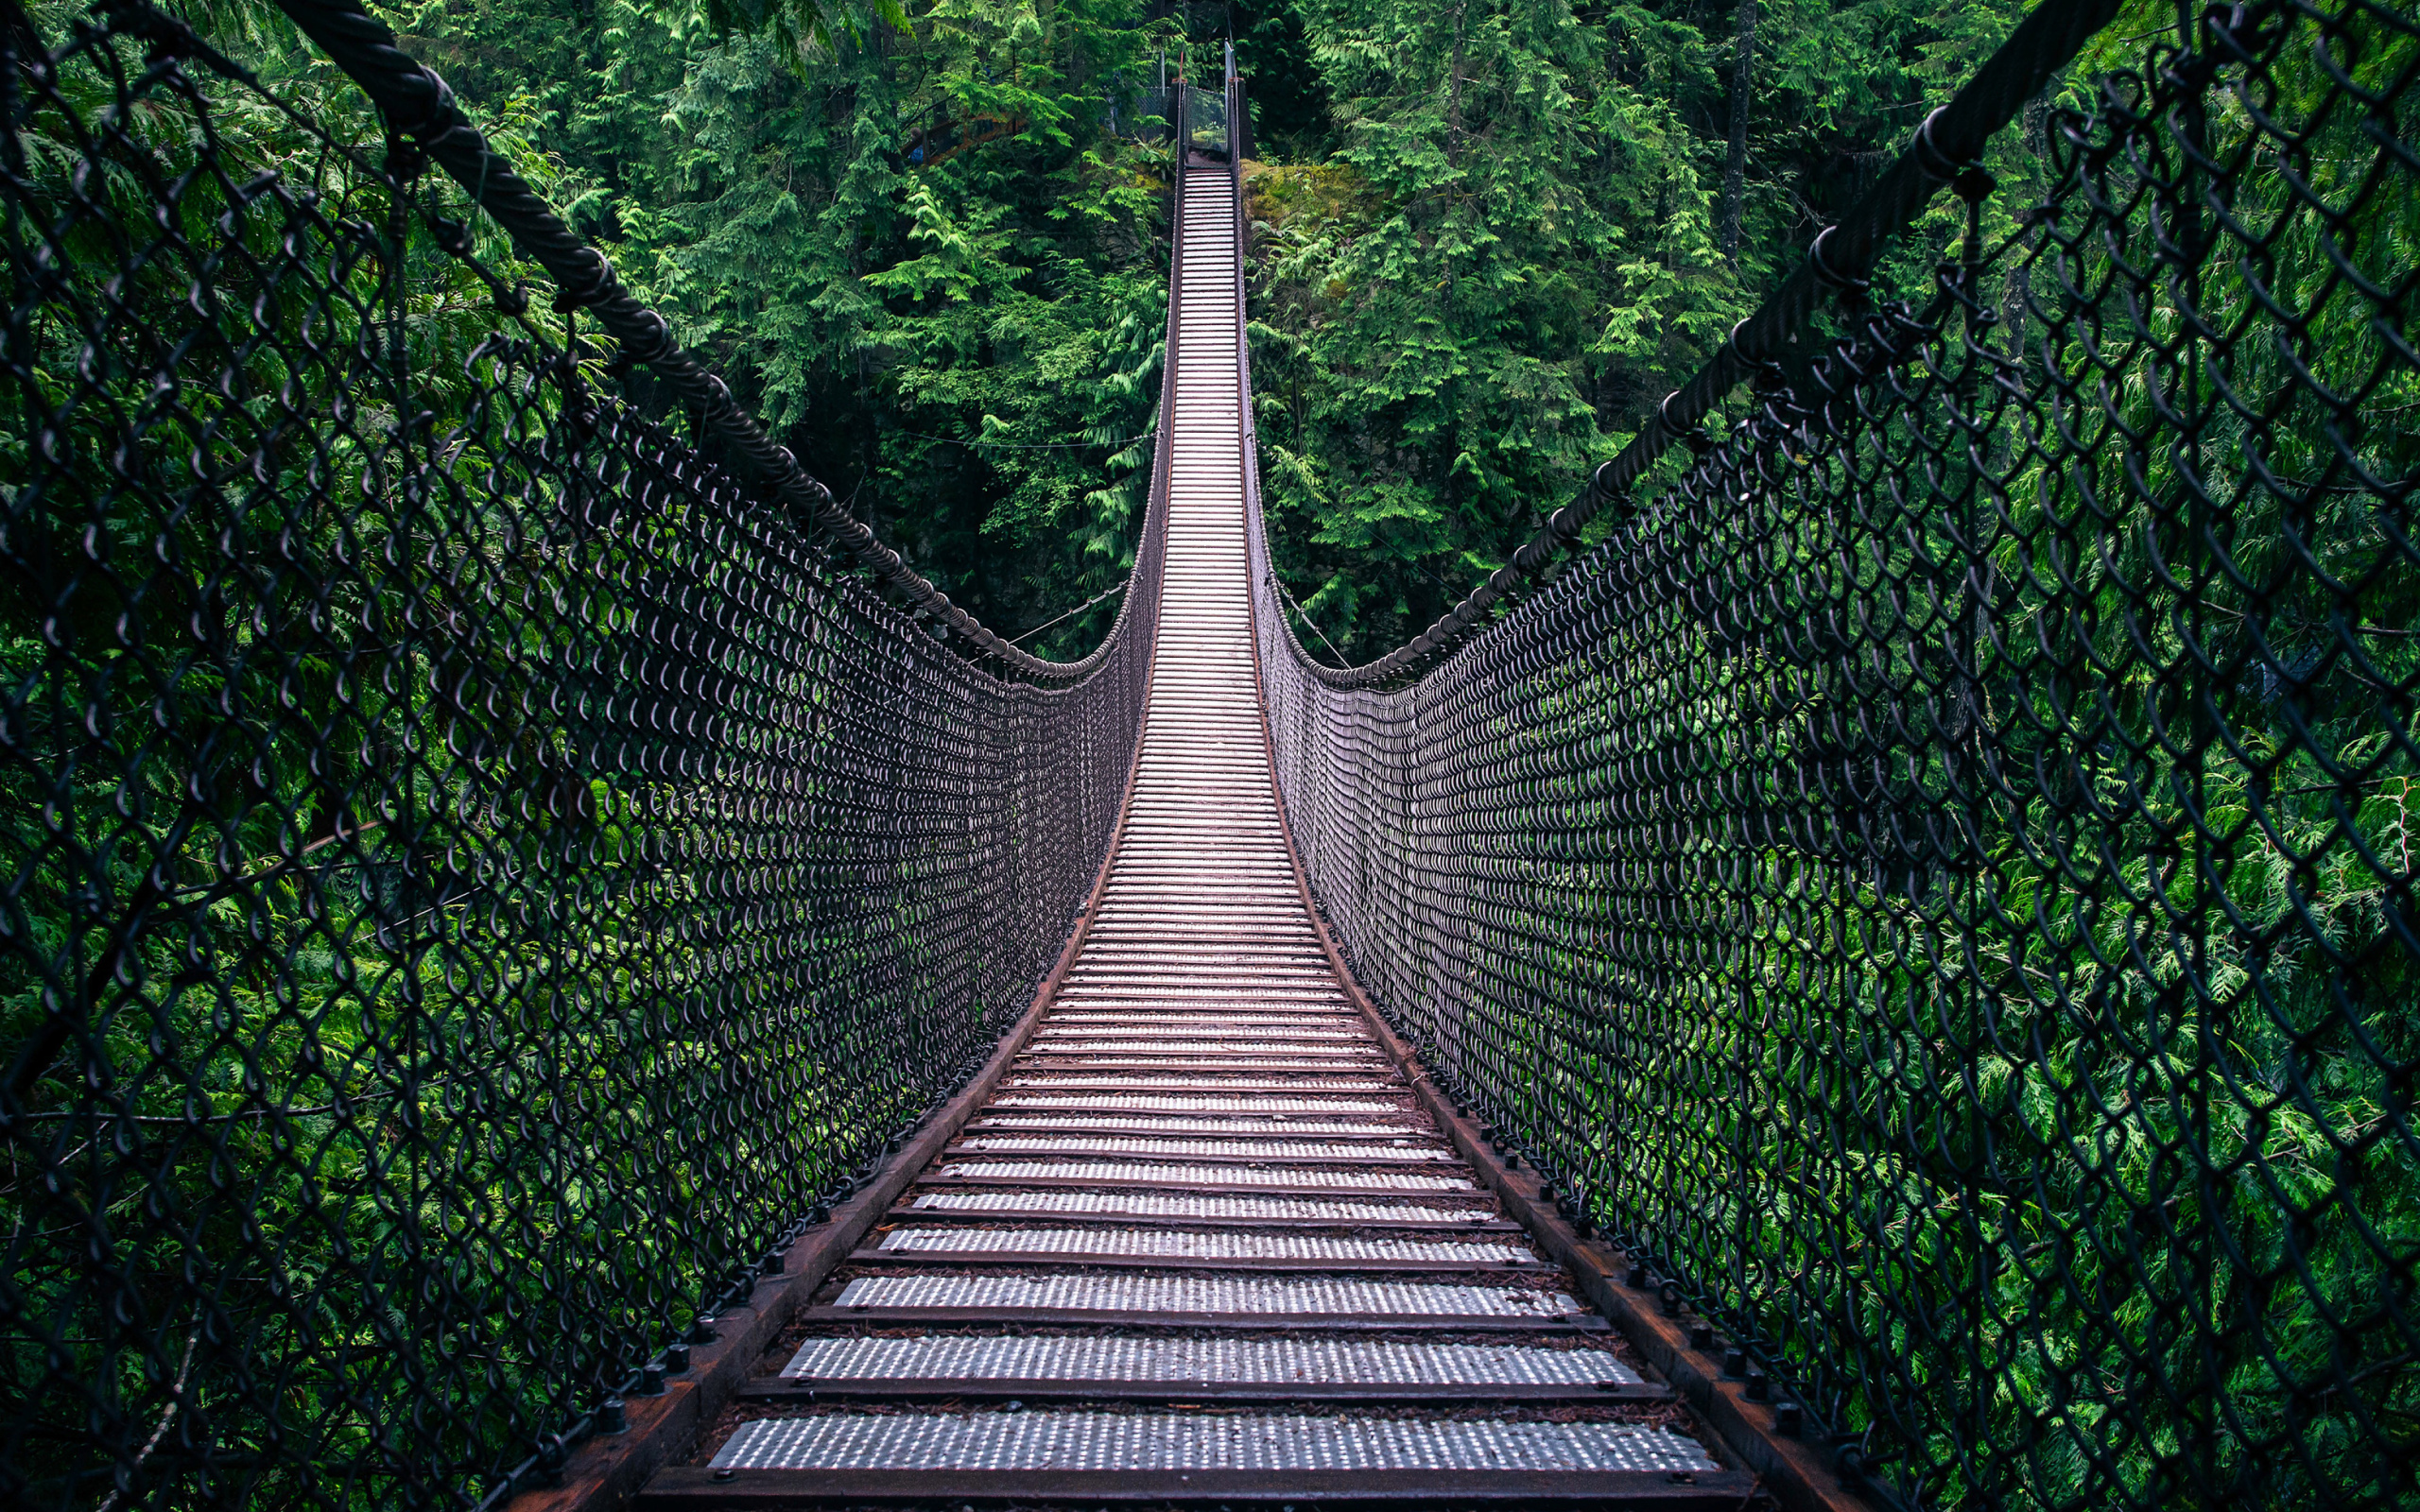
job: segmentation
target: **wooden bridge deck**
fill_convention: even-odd
[[[1606,1327],[1457,1157],[1332,971],[1301,893],[1277,808],[1258,704],[1242,505],[1236,218],[1228,172],[1189,173],[1183,208],[1167,576],[1143,747],[1126,824],[1081,950],[1010,1074],[805,1312],[805,1335],[746,1394],[747,1409],[705,1468],[657,1477],[651,1504],[1500,1504],[1737,1505],[1749,1486],[1669,1423],[1668,1392],[1644,1382],[1616,1352]]]

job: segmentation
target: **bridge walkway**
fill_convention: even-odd
[[[738,1425],[709,1449],[712,1479],[660,1477],[648,1503],[677,1505],[1549,1504],[1736,1506],[1748,1486],[1670,1425],[1669,1393],[1629,1367],[1607,1330],[1442,1138],[1331,968],[1301,893],[1277,807],[1258,702],[1244,536],[1236,219],[1229,170],[1206,163],[1183,180],[1167,574],[1142,748],[1125,825],[1080,954],[994,1093],[809,1306],[804,1333],[748,1392]]]

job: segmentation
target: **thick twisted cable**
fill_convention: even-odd
[[[821,527],[912,606],[935,615],[982,654],[1036,681],[1069,682],[1087,676],[1099,666],[1125,628],[1125,605],[1101,644],[1080,660],[1060,663],[1031,655],[983,626],[842,508],[830,491],[738,406],[724,382],[674,340],[667,320],[623,287],[606,257],[562,220],[468,120],[441,77],[403,51],[389,27],[346,0],[278,0],[281,9],[368,94],[392,127],[438,163],[510,234],[518,249],[546,269],[567,300],[585,308],[626,351],[699,413],[721,445],[773,486],[784,502]]]
[[[1330,687],[1381,687],[1410,676],[1490,623],[1494,607],[1526,581],[1535,579],[1609,503],[1623,496],[1674,443],[1691,433],[1725,396],[1791,347],[1824,294],[1862,280],[1885,244],[1909,224],[1962,163],[1978,159],[1983,147],[2120,9],[2117,0],[2045,0],[1960,90],[1921,126],[1918,136],[1864,198],[1816,239],[1821,249],[1756,311],[1686,384],[1665,398],[1654,416],[1618,455],[1597,469],[1588,485],[1489,579],[1411,642],[1358,668],[1335,668],[1317,662],[1295,639],[1296,659],[1307,674]]]

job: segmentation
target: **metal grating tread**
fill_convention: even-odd
[[[1132,997],[1121,996],[1119,1007],[1101,1006],[1081,1011],[1053,1012],[1045,1020],[1046,1025],[1126,1026],[1131,1033],[1168,1027],[1215,1027],[1224,1031],[1251,1031],[1282,1028],[1290,1039],[1314,1034],[1341,1034],[1366,1040],[1371,1038],[1366,1027],[1347,1013],[1256,1012],[1241,1007],[1213,1014],[1160,1012],[1148,1008],[1140,989],[1128,989]],[[1132,1008],[1121,1005],[1130,1001],[1137,1005]]]
[[[1416,1145],[1406,1140],[1386,1143],[1351,1144],[1282,1139],[1150,1138],[1110,1135],[977,1135],[965,1138],[959,1147],[968,1153],[999,1152],[1028,1153],[1066,1152],[1158,1155],[1201,1158],[1221,1157],[1253,1160],[1347,1160],[1375,1162],[1454,1160],[1452,1151],[1433,1145]]]
[[[1073,1110],[1112,1110],[1160,1113],[1202,1112],[1257,1113],[1267,1115],[1307,1113],[1409,1113],[1409,1109],[1392,1100],[1349,1098],[1259,1097],[1125,1093],[1052,1094],[1034,1091],[1012,1091],[994,1097],[992,1108],[1045,1108]]]
[[[1693,1441],[1663,1430],[1630,1424],[1480,1421],[1258,1414],[1219,1416],[1169,1412],[839,1413],[744,1423],[711,1461],[715,1469],[943,1469],[966,1470],[1327,1470],[1447,1469],[1646,1471],[1710,1471],[1719,1469]]]
[[[1290,1220],[1307,1224],[1429,1223],[1451,1227],[1493,1218],[1492,1209],[1480,1206],[1449,1208],[1409,1203],[1318,1198],[1202,1194],[1173,1192],[1018,1192],[980,1191],[924,1193],[909,1205],[919,1211],[1120,1215],[1138,1218]]]
[[[877,1247],[881,1251],[947,1252],[1140,1256],[1156,1258],[1331,1260],[1344,1265],[1356,1262],[1400,1261],[1457,1262],[1477,1264],[1535,1262],[1537,1256],[1525,1245],[1464,1241],[1343,1237],[1277,1231],[1209,1232],[1154,1229],[1017,1228],[973,1228],[955,1226],[943,1228],[895,1228]]]
[[[1392,1317],[1555,1317],[1584,1311],[1582,1303],[1568,1294],[1525,1285],[1492,1286],[1448,1282],[1365,1280],[1349,1277],[1282,1277],[1199,1275],[939,1272],[901,1276],[861,1276],[846,1283],[835,1304],[839,1307],[1008,1309],[1032,1314],[1055,1312],[1110,1312],[1287,1316],[1384,1314]]]
[[[1374,1074],[1392,1071],[1392,1065],[1372,1051],[1360,1065],[1343,1063],[1342,1058],[1315,1062],[1289,1056],[1257,1056],[1243,1052],[1216,1057],[1172,1056],[1149,1057],[1109,1052],[1068,1055],[1066,1046],[1049,1047],[1049,1055],[1065,1057],[1065,1060],[1028,1062],[1024,1069],[1042,1070],[1053,1064],[1080,1063],[1089,1068],[1142,1068],[1164,1069],[1185,1068],[1297,1069],[1323,1073],[1361,1070]]]
[[[1230,1016],[1215,1020],[1184,1019],[1158,1015],[1094,1016],[1100,1022],[1073,1024],[1046,1021],[1037,1034],[1050,1038],[1098,1040],[1151,1040],[1163,1041],[1171,1031],[1195,1031],[1205,1039],[1218,1040],[1229,1035],[1247,1034],[1263,1042],[1344,1042],[1374,1048],[1374,1040],[1365,1028],[1356,1025],[1326,1028],[1302,1026],[1289,1022],[1268,1026],[1238,1022]]]
[[[942,1168],[948,1177],[1122,1182],[1142,1186],[1167,1185],[1268,1186],[1408,1191],[1467,1192],[1476,1188],[1467,1177],[1412,1172],[1298,1167],[1148,1165],[1116,1161],[1005,1160],[980,1163],[953,1160]]]
[[[1285,1383],[1550,1385],[1640,1381],[1638,1374],[1605,1349],[1507,1345],[1445,1344],[1327,1337],[1066,1336],[933,1334],[918,1337],[808,1338],[784,1366],[781,1374],[818,1381],[929,1379]]]
[[[1408,1084],[1371,1077],[1340,1077],[1312,1074],[1302,1076],[1143,1075],[1020,1069],[1007,1076],[1005,1084],[1013,1089],[1107,1088],[1199,1092],[1260,1090],[1357,1091],[1406,1091]]]
[[[1280,1040],[1279,1037],[1256,1037],[1249,1040],[1187,1039],[1189,1055],[1183,1057],[1139,1057],[1134,1054],[1138,1043],[1167,1037],[1165,1030],[1160,1035],[1104,1040],[1096,1037],[1049,1039],[1038,1033],[1026,1053],[1081,1057],[1102,1064],[1167,1066],[1184,1065],[1282,1065],[1315,1061],[1332,1064],[1347,1060],[1381,1064],[1378,1048],[1372,1042]],[[1283,1055],[1267,1055],[1267,1051],[1283,1050]]]
[[[1131,1132],[1215,1135],[1283,1134],[1381,1137],[1403,1134],[1410,1125],[1401,1119],[1391,1121],[1319,1119],[1302,1115],[1271,1114],[1255,1117],[1215,1117],[1158,1115],[1138,1110],[1115,1116],[1079,1112],[997,1113],[986,1110],[978,1126],[984,1130],[1034,1129],[1115,1129]]]

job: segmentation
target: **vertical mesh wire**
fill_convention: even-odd
[[[611,360],[530,308],[510,260],[476,257],[477,223],[372,117],[299,117],[159,13],[130,4],[80,20],[53,51],[12,24],[0,71],[8,315],[0,342],[0,1111],[8,1150],[0,1179],[0,1501],[26,1507],[465,1505],[544,1473],[601,1401],[722,1300],[988,1057],[1059,950],[1112,832],[1135,742],[1157,596],[1157,498],[1118,644],[1085,681],[1055,689],[1001,679],[897,608],[767,497],[615,397]]]
[[[1291,637],[1255,530],[1257,614],[1281,791],[1319,899],[1365,982],[1458,1095],[1583,1197],[1569,1211],[1608,1231],[1804,1397],[1852,1469],[1909,1503],[1988,1507],[2411,1506],[2420,1438],[2420,1138],[2412,1125],[2420,976],[2413,898],[2420,564],[2410,531],[2420,367],[2407,330],[2420,253],[2415,27],[2407,9],[2320,0],[2179,13],[2096,82],[2089,110],[2050,112],[2048,185],[2009,243],[1945,265],[1927,291],[1850,306],[1818,363],[1767,373],[1720,436],[1604,541],[1411,685],[1372,690],[1309,662]]]

